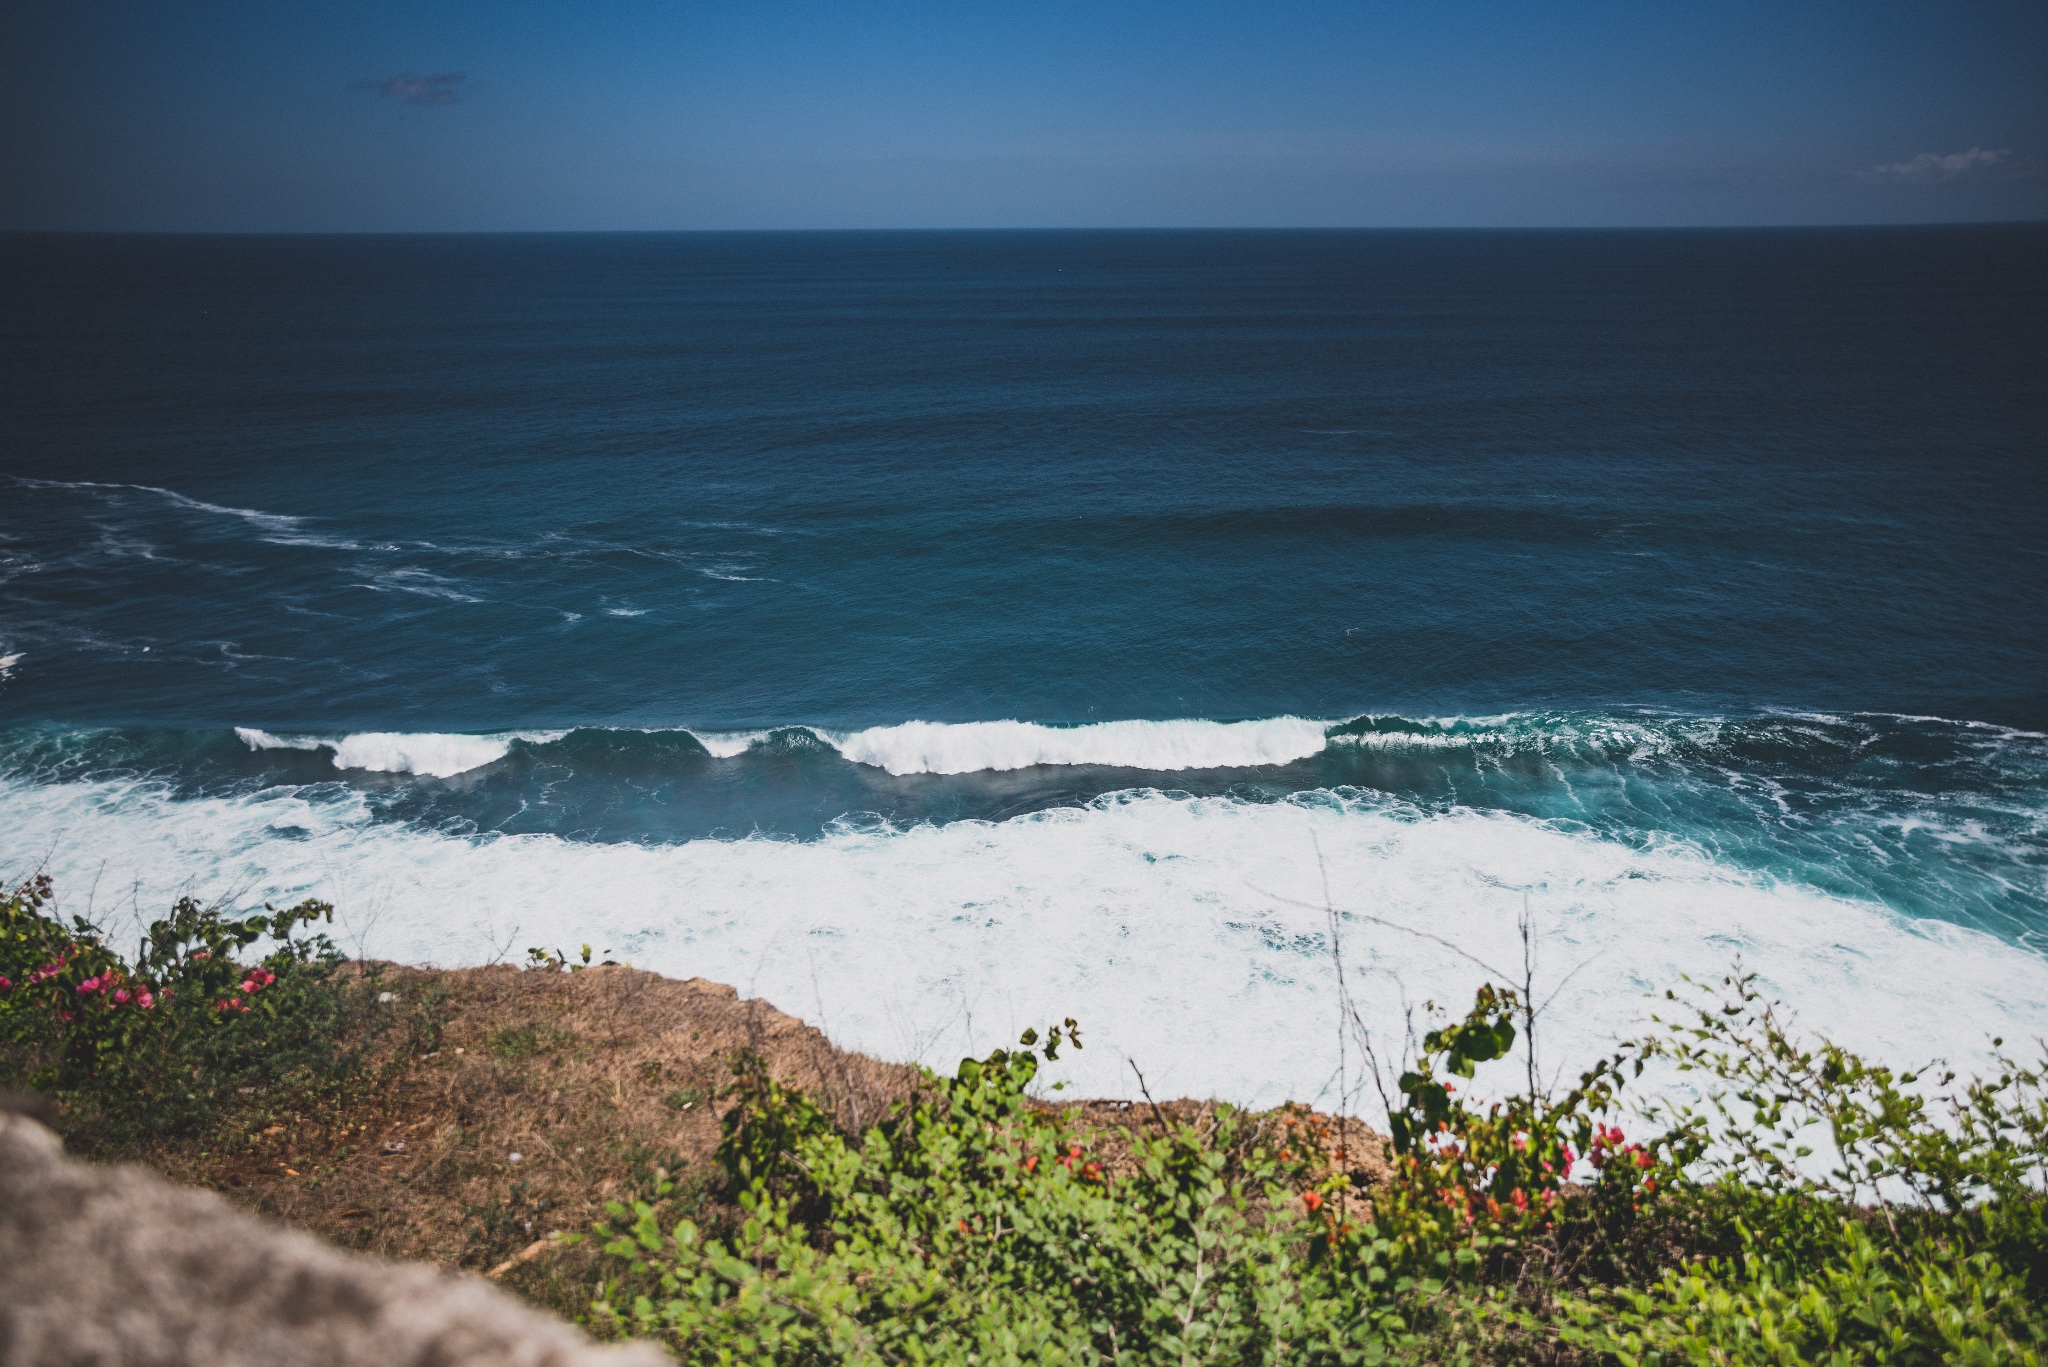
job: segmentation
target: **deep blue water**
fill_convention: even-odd
[[[1020,926],[1072,939],[1070,998],[1125,990],[1088,972],[1091,909],[1116,904],[1163,937],[1144,973],[1173,978],[1175,945],[1230,964],[1238,920],[1196,924],[1311,822],[1326,857],[1420,919],[1449,917],[1483,938],[1520,893],[1651,936],[1627,880],[1659,882],[1701,944],[1771,956],[1730,898],[1793,898],[1824,942],[1872,956],[1868,935],[1955,926],[1998,963],[2030,1011],[2048,900],[2048,227],[1776,232],[898,233],[295,238],[0,236],[0,858],[143,887],[382,896],[391,951],[472,959],[488,937],[447,926],[508,899],[576,939],[596,920],[651,962],[732,974],[775,955],[732,938],[761,898],[809,899],[787,936],[869,935],[876,889],[898,888],[920,924],[992,927],[939,953],[913,930],[858,971],[929,1007],[937,990],[1009,992]],[[1307,970],[1269,926],[1203,991],[1210,1000]],[[1167,856],[1117,826],[1206,814],[1225,825]],[[542,910],[536,878],[600,884],[611,912]],[[1212,887],[1146,881],[1166,858],[1214,861]],[[1855,990],[1881,994],[1913,976],[1906,962],[1872,965]],[[1785,981],[1812,979],[1811,947],[1782,950]],[[854,980],[818,1001],[856,1019]],[[1088,849],[1033,847],[1086,829]]]

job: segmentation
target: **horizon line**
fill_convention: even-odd
[[[0,227],[0,236],[286,238],[624,236],[967,234],[1217,234],[1288,233],[1311,234],[1482,233],[1647,233],[1889,231],[1931,229],[2044,227],[2048,218],[2017,218],[1882,222],[1637,225],[1391,225],[927,226],[584,228],[249,229]]]

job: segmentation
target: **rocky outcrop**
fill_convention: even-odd
[[[650,1345],[604,1348],[475,1277],[342,1253],[308,1235],[242,1212],[214,1193],[172,1185],[138,1167],[99,1167],[69,1159],[55,1133],[23,1113],[0,1111],[0,1367],[470,1367],[656,1367],[668,1360]]]

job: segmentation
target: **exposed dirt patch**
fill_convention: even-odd
[[[705,1189],[720,1131],[718,1095],[738,1049],[760,1053],[775,1075],[827,1101],[842,1125],[858,1129],[911,1092],[917,1071],[835,1048],[819,1031],[759,1000],[741,1000],[733,988],[699,979],[679,981],[622,966],[556,974],[503,967],[447,971],[418,970],[386,965],[383,986],[403,1000],[438,998],[444,1021],[437,1048],[411,1061],[392,1085],[320,1123],[279,1123],[161,1147],[136,1156],[176,1179],[203,1185],[353,1249],[489,1272],[531,1248],[533,1254],[503,1273],[509,1285],[563,1309],[580,1309],[582,1251],[533,1246],[554,1231],[587,1231],[607,1200],[627,1199],[657,1166]]]

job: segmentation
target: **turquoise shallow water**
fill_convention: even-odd
[[[1900,1050],[1969,1052],[1988,1030],[2048,1029],[2039,938],[2048,927],[2048,502],[2042,491],[2047,231],[2022,227],[1782,233],[823,234],[299,239],[5,237],[0,261],[12,307],[0,329],[0,861],[52,861],[72,897],[135,909],[188,888],[245,899],[323,893],[374,951],[469,962],[536,940],[616,939],[651,965],[746,983],[888,1052],[952,1047],[1040,1009],[1088,1016],[1194,1090],[1321,1086],[1316,1047],[1275,1077],[1276,1019],[1317,1019],[1329,996],[1317,858],[1344,900],[1491,945],[1526,899],[1566,958],[1593,956],[1572,989],[1587,1029],[1622,1028],[1642,990],[1745,954],[1809,1010]],[[1360,934],[1357,949],[1418,997],[1464,990],[1463,967]]]

